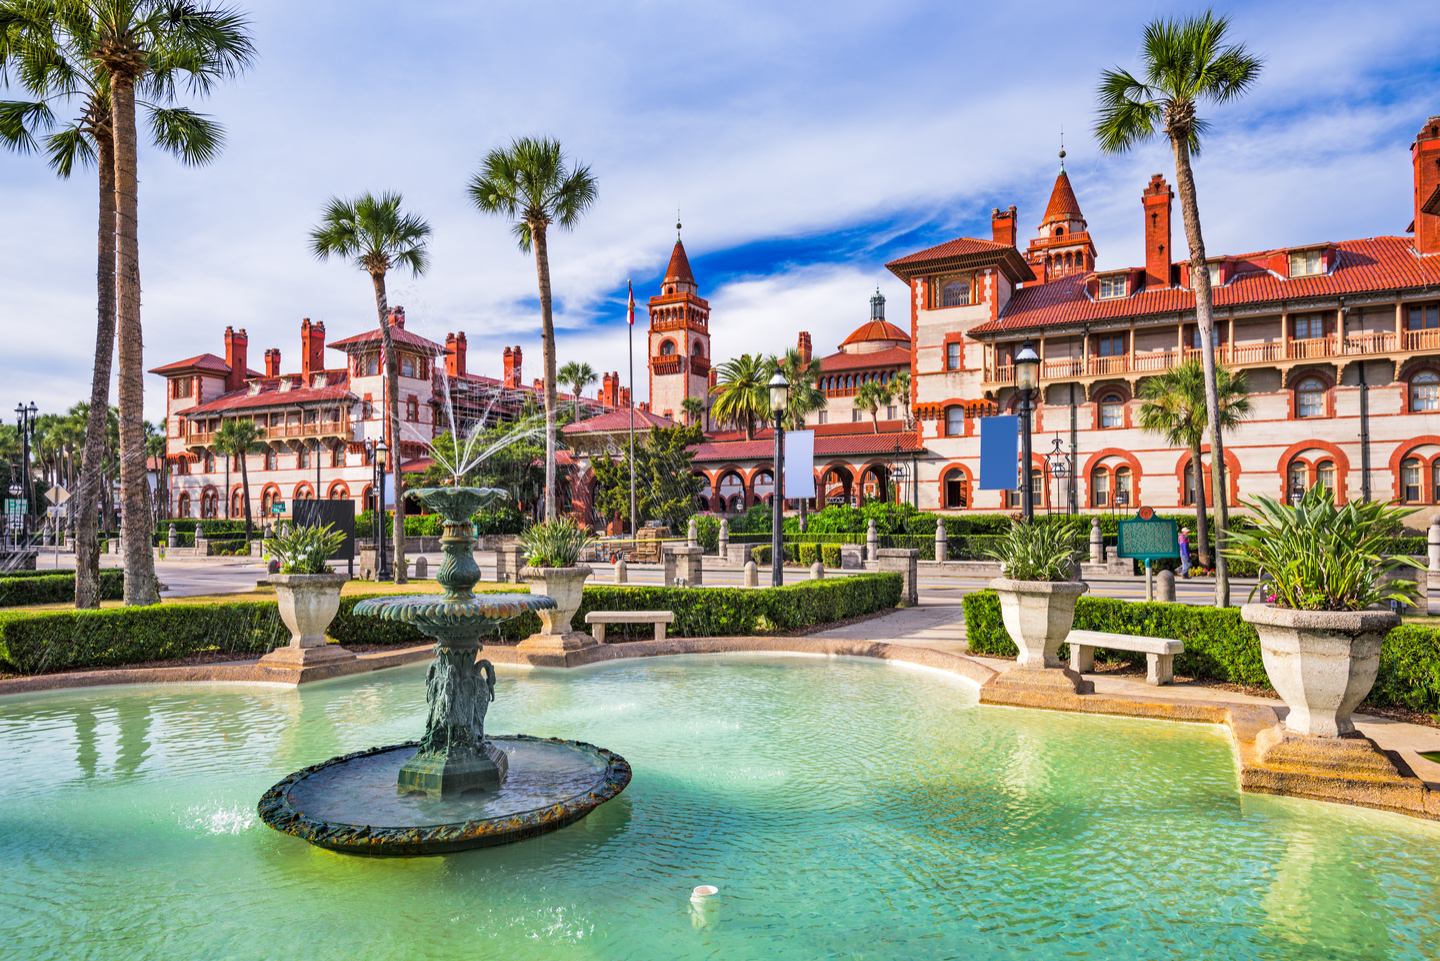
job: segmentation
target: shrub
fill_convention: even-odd
[[[797,550],[799,562],[802,566],[811,567],[818,560],[817,553],[817,545],[813,543],[803,543],[797,545]]]
[[[268,554],[280,564],[279,572],[285,574],[331,574],[327,562],[345,541],[345,533],[334,529],[332,524],[321,526],[290,527],[285,534],[271,539],[267,544]]]
[[[1390,632],[1383,645],[1377,679],[1367,700],[1372,704],[1395,705],[1432,714],[1440,713],[1440,629],[1421,626],[1401,625]]]
[[[588,532],[569,516],[560,516],[554,520],[536,524],[522,534],[520,540],[530,566],[540,568],[567,568],[576,566],[583,550],[590,540]]]
[[[75,576],[74,572],[39,571],[15,572],[23,576],[7,576],[0,579],[0,607],[8,607],[69,602],[73,600],[75,589]],[[99,572],[99,600],[117,600],[123,598],[123,571],[108,569]]]
[[[842,565],[842,559],[841,546],[838,544],[826,544],[821,546],[822,561],[827,568],[840,568]]]
[[[771,545],[766,544],[757,546],[751,549],[751,555],[757,566],[766,567],[771,565]],[[797,544],[786,542],[783,546],[783,564],[793,564],[798,562]]]
[[[1046,523],[1021,523],[1013,524],[1008,535],[1000,539],[986,551],[990,558],[1000,561],[1006,577],[1024,581],[1056,581],[1069,579],[1073,570],[1076,553],[1075,543],[1078,531],[1078,524],[1050,522]]]
[[[713,514],[707,513],[695,514],[693,518],[696,522],[698,544],[708,552],[714,553],[718,550],[720,519]]]

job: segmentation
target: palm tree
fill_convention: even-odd
[[[355,266],[371,275],[386,367],[387,410],[394,492],[395,583],[406,583],[403,466],[398,379],[399,359],[393,345],[386,288],[386,276],[390,269],[405,269],[418,278],[429,266],[427,243],[432,228],[421,217],[401,212],[402,195],[385,191],[377,198],[368,192],[351,201],[332,197],[324,211],[321,224],[310,231],[312,252],[323,262],[333,255],[350,259]]]
[[[567,171],[560,142],[547,138],[518,138],[507,148],[494,148],[483,158],[480,172],[472,177],[468,189],[475,206],[483,213],[503,216],[511,220],[521,253],[534,252],[541,300],[545,403],[545,517],[548,522],[556,518],[556,352],[552,308],[552,293],[546,232],[552,224],[570,231],[596,200],[598,189],[589,167],[576,163]]]
[[[1119,154],[1163,132],[1170,142],[1175,161],[1177,184],[1190,254],[1190,272],[1201,339],[1210,445],[1212,452],[1211,474],[1216,503],[1216,605],[1228,606],[1229,592],[1223,537],[1229,521],[1225,495],[1222,426],[1218,388],[1212,298],[1191,161],[1209,125],[1195,114],[1200,102],[1224,104],[1244,94],[1256,80],[1264,63],[1241,44],[1227,45],[1225,41],[1231,18],[1208,12],[1185,20],[1160,19],[1151,22],[1145,29],[1141,53],[1144,81],[1121,69],[1103,71],[1098,93],[1100,108],[1094,131],[1103,151]]]
[[[753,440],[755,422],[769,419],[771,414],[768,396],[768,382],[773,372],[770,364],[759,354],[753,355],[746,353],[717,367],[717,383],[710,391],[715,398],[711,407],[712,418],[736,427],[743,427],[747,440]]]
[[[681,410],[685,414],[687,426],[694,426],[698,423],[705,410],[704,401],[697,397],[686,397],[681,403]]]
[[[573,414],[573,422],[579,423],[580,419],[580,405],[581,395],[585,387],[596,382],[598,377],[594,371],[588,363],[571,361],[559,369],[557,376],[559,381],[572,388],[574,401]]]
[[[804,430],[807,416],[824,408],[829,404],[824,392],[816,386],[821,376],[821,365],[818,359],[807,360],[798,349],[789,348],[783,358],[772,358],[772,366],[781,372],[789,385],[786,411],[787,429],[794,431]],[[801,533],[808,529],[808,498],[799,498],[799,521]]]
[[[246,541],[250,540],[252,533],[251,499],[248,484],[247,454],[264,453],[265,447],[261,442],[262,432],[252,419],[227,419],[213,436],[212,441],[215,450],[238,461],[241,469]]]
[[[904,416],[904,423],[907,428],[911,425],[910,407],[911,395],[911,374],[907,369],[895,373],[893,384],[896,398],[901,402]]]
[[[1207,379],[1202,362],[1193,357],[1176,368],[1145,380],[1140,387],[1139,425],[1143,431],[1160,435],[1170,447],[1185,447],[1190,453],[1190,468],[1194,473],[1196,493],[1196,530],[1201,567],[1210,568],[1210,555],[1207,525],[1205,484],[1201,472],[1201,448],[1208,421],[1206,410]],[[1221,429],[1232,429],[1251,414],[1252,410],[1243,373],[1231,373],[1226,367],[1216,367]],[[1217,503],[1225,498],[1216,496]]]
[[[892,385],[883,384],[877,380],[872,380],[864,383],[855,393],[853,403],[856,408],[864,410],[871,415],[874,432],[878,434],[878,410],[883,406],[887,406],[893,401],[894,389]]]

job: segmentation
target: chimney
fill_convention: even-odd
[[[812,344],[811,335],[806,331],[801,331],[798,336],[798,341],[797,348],[802,357],[804,362],[808,364],[812,356]]]
[[[405,312],[403,307],[395,307],[389,309],[388,318],[390,324],[403,330],[405,325]]]
[[[606,373],[602,376],[602,386],[599,398],[602,405],[613,408],[619,406],[618,388],[619,384],[618,372]]]
[[[521,387],[522,365],[522,351],[518,345],[512,348],[508,347],[504,351],[504,369],[502,385],[508,388],[517,388]]]
[[[466,377],[466,335],[463,331],[457,334],[447,334],[446,343],[446,374],[452,380]]]
[[[265,377],[272,378],[278,377],[280,373],[281,353],[278,349],[273,348],[265,350]]]
[[[244,387],[246,383],[248,367],[247,359],[248,351],[248,337],[244,328],[236,332],[228,325],[225,331],[225,361],[229,369],[225,382],[225,392],[238,390]]]
[[[325,329],[323,323],[312,324],[309,318],[304,318],[301,327],[302,373],[306,386],[311,384],[311,374],[324,371]]]
[[[1171,246],[1171,213],[1174,193],[1161,174],[1154,174],[1142,195],[1145,217],[1146,262],[1145,275],[1146,290],[1170,287],[1171,263],[1175,258]]]
[[[1015,247],[1017,240],[1017,207],[1013,205],[1003,212],[998,207],[992,208],[992,234],[993,242]]]
[[[1440,253],[1440,116],[1431,116],[1412,144],[1415,198],[1414,241],[1416,252],[1422,255]]]
[[[619,392],[620,400],[619,406],[627,409],[632,406],[631,395],[629,388],[620,388]]]

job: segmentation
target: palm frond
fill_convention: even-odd
[[[1157,101],[1153,91],[1126,71],[1118,69],[1103,72],[1097,96],[1100,104],[1094,132],[1103,152],[1122,153],[1156,134],[1163,108]]]
[[[187,108],[166,108],[147,105],[149,109],[149,123],[153,142],[191,166],[207,165],[217,156],[224,141],[224,127],[205,116]]]
[[[36,129],[47,129],[54,124],[54,115],[49,106],[43,101],[0,101],[0,143],[22,154],[27,154],[38,148]]]
[[[96,153],[90,136],[75,123],[50,134],[45,138],[46,150],[50,164],[60,177],[68,179],[71,175],[77,162],[81,167],[87,167],[96,160]]]

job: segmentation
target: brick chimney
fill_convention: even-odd
[[[280,349],[273,348],[265,350],[265,377],[272,378],[278,377],[280,373],[281,354]]]
[[[810,333],[806,331],[800,331],[798,337],[797,348],[802,357],[804,362],[808,364],[812,356],[812,341]]]
[[[1170,287],[1171,263],[1175,259],[1171,245],[1171,216],[1174,193],[1161,174],[1155,174],[1142,194],[1142,198],[1145,214],[1145,233],[1146,253],[1145,284],[1146,290]]]
[[[599,398],[603,405],[613,408],[620,407],[619,394],[620,384],[617,371],[603,374],[602,385]]]
[[[225,382],[225,392],[239,390],[245,386],[248,368],[247,360],[248,350],[248,337],[244,328],[236,332],[229,326],[225,330],[225,361],[229,369]]]
[[[389,310],[388,319],[390,324],[398,327],[403,330],[405,325],[405,311],[403,307],[394,307]]]
[[[992,236],[993,242],[1015,247],[1017,242],[1017,207],[1013,205],[1003,212],[998,207],[992,208]]]
[[[1431,116],[1426,122],[1411,148],[1414,170],[1415,210],[1414,227],[1416,252],[1422,255],[1440,253],[1440,116]],[[1427,207],[1434,212],[1426,212]]]
[[[519,346],[505,348],[503,356],[504,371],[502,381],[503,386],[509,388],[519,388],[521,384],[522,368],[522,352]]]
[[[312,373],[322,372],[324,368],[325,330],[323,323],[313,323],[306,317],[301,324],[302,375],[306,386],[310,386]]]
[[[463,331],[456,334],[447,334],[446,343],[446,374],[452,380],[466,377],[466,335]]]

